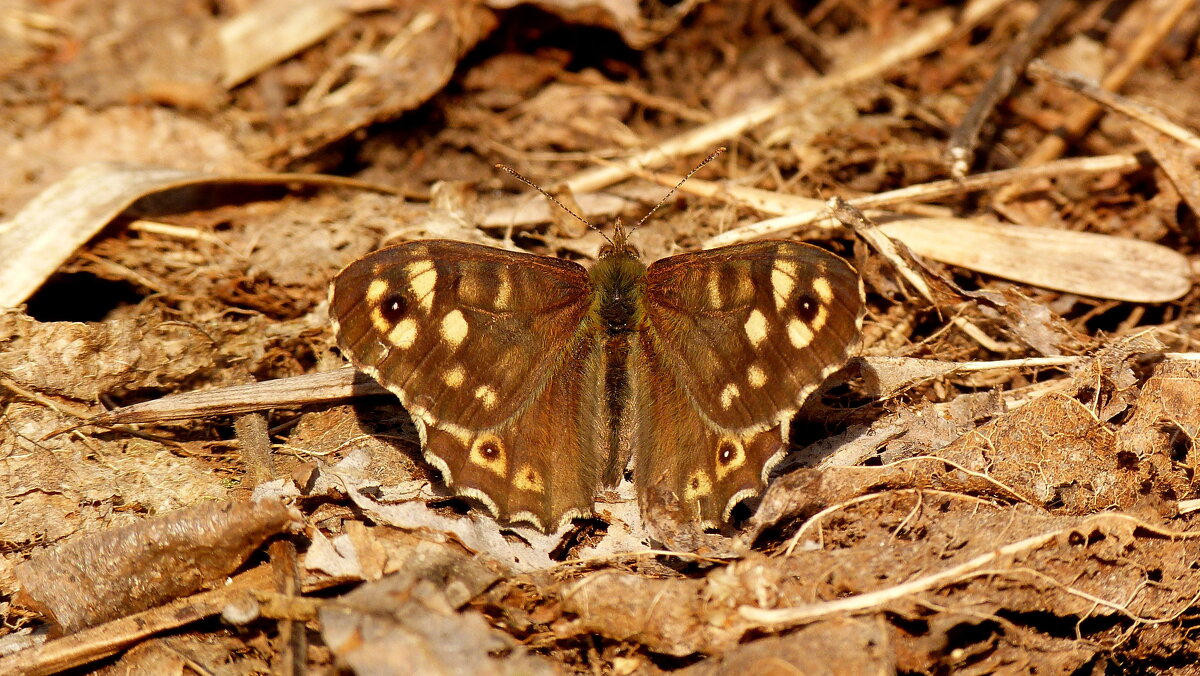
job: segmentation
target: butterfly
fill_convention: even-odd
[[[494,517],[555,532],[573,518],[591,516],[596,492],[619,482],[631,458],[634,484],[643,513],[664,494],[675,503],[675,514],[702,527],[721,527],[739,502],[759,493],[787,447],[790,420],[806,398],[847,361],[860,339],[864,302],[860,276],[847,261],[818,247],[790,241],[760,241],[671,256],[645,265],[620,224],[590,270],[573,261],[448,240],[418,240],[375,251],[347,265],[330,284],[330,313],[337,344],[354,365],[397,395],[416,425],[425,459],[458,494],[477,500]]]

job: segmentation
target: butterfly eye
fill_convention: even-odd
[[[389,321],[394,323],[405,317],[408,313],[409,307],[409,301],[407,297],[401,294],[394,294],[385,298],[382,304],[383,315]]]

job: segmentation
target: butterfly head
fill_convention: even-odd
[[[600,259],[610,258],[616,256],[624,256],[636,259],[640,259],[640,253],[636,247],[628,243],[628,236],[633,230],[627,232],[619,219],[618,219],[614,227],[614,232],[612,238],[608,239],[608,243],[602,246],[597,254]]]

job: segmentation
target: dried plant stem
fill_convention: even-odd
[[[924,275],[910,264],[911,255],[906,255],[893,239],[884,234],[857,209],[837,197],[833,197],[827,203],[829,209],[837,220],[849,227],[889,262],[898,273],[931,305],[936,306],[936,301],[933,292]]]
[[[986,84],[950,138],[946,153],[950,166],[951,175],[958,179],[965,177],[973,160],[979,134],[985,120],[997,104],[1009,94],[1025,64],[1049,32],[1057,25],[1066,5],[1066,0],[1045,0],[1035,18],[1019,35],[997,65],[996,71]]]
[[[935,489],[909,488],[862,495],[827,507],[808,518],[791,538],[782,555],[789,556],[793,553],[795,547],[809,530],[817,525],[827,516],[853,505],[875,500],[906,494],[923,495],[939,495],[954,499],[961,499],[995,507],[1001,506],[993,501],[962,493]]]
[[[591,168],[566,179],[551,189],[565,188],[576,194],[596,191],[627,178],[635,168],[658,166],[674,157],[707,151],[788,110],[820,92],[841,89],[881,75],[900,63],[934,51],[952,36],[969,29],[1006,4],[1006,0],[974,0],[958,15],[941,11],[930,12],[924,23],[905,36],[869,59],[799,86],[787,93],[736,114],[695,128],[635,154],[620,164]]]
[[[950,323],[976,342],[985,349],[994,353],[1001,354],[1009,353],[1021,350],[1020,346],[1010,342],[1000,342],[990,337],[985,331],[969,320],[962,316],[958,316],[951,319]]]
[[[250,480],[256,486],[276,478],[276,470],[272,458],[271,447],[266,416],[260,412],[249,412],[237,417],[234,425],[244,463]],[[307,662],[307,643],[303,624],[288,618],[276,619],[281,644],[279,660],[274,671],[284,676],[291,676],[304,673]],[[300,578],[295,544],[287,539],[275,539],[268,547],[276,591],[285,596],[296,596],[300,587]]]
[[[1200,150],[1200,137],[1189,130],[1171,121],[1159,112],[1113,92],[1105,90],[1081,75],[1057,69],[1040,60],[1036,60],[1028,66],[1028,72],[1035,77],[1049,80],[1086,96],[1102,106],[1123,114],[1161,133],[1177,140],[1196,150]]]
[[[275,618],[281,645],[279,658],[274,671],[282,676],[296,676],[305,674],[308,662],[306,629],[303,621],[287,617]],[[289,599],[297,598],[301,592],[300,573],[296,544],[289,539],[276,539],[268,547],[276,590],[281,597]]]
[[[1143,165],[1133,154],[1115,154],[1097,157],[1064,159],[1036,166],[1014,168],[969,176],[960,181],[952,179],[932,182],[847,200],[849,204],[862,210],[876,209],[920,201],[928,201],[979,190],[1029,183],[1036,180],[1063,175],[1082,175],[1134,171]],[[763,191],[756,191],[775,196],[773,200],[751,195],[748,188],[723,188],[718,184],[692,180],[680,189],[685,192],[740,201],[741,196],[748,197],[744,202],[769,213],[787,213],[782,216],[761,221],[717,235],[704,242],[706,248],[759,238],[819,222],[828,216],[828,209],[817,200]],[[799,209],[781,210],[786,203]],[[663,182],[669,179],[656,177],[655,182]]]
[[[254,486],[270,481],[275,478],[266,418],[261,412],[250,412],[237,416],[234,427],[247,477]]]
[[[1195,0],[1177,0],[1154,21],[1148,23],[1129,47],[1120,54],[1120,59],[1100,82],[1100,88],[1110,91],[1117,91],[1132,74],[1150,55],[1175,25],[1184,12],[1195,5]],[[1060,156],[1066,148],[1065,138],[1077,136],[1095,120],[1101,109],[1099,105],[1093,103],[1076,108],[1067,117],[1062,126],[1064,134],[1047,136],[1041,143],[1022,163],[1027,166],[1045,163]]]
[[[88,424],[103,426],[188,419],[221,414],[230,414],[347,399],[359,395],[386,395],[387,391],[370,378],[357,372],[350,366],[341,369],[213,390],[186,392],[135,404],[98,415],[88,420]]]
[[[845,598],[793,607],[768,609],[749,606],[739,607],[739,615],[760,626],[778,628],[785,625],[798,625],[834,615],[872,611],[894,601],[977,576],[995,562],[1033,551],[1075,532],[1103,529],[1142,530],[1170,539],[1190,539],[1200,537],[1200,532],[1172,531],[1125,514],[1115,513],[1104,513],[1085,518],[1065,528],[1045,532],[1017,541],[975,557],[959,565],[897,585],[876,591]],[[1010,572],[1010,568],[999,572]]]

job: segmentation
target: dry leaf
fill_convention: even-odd
[[[339,662],[361,676],[407,673],[451,676],[455,674],[555,674],[549,662],[528,653],[506,634],[490,627],[480,614],[470,610],[456,611],[496,580],[495,574],[463,552],[447,544],[423,543],[410,553],[401,571],[360,587],[319,610],[322,635]]]
[[[139,199],[148,195],[188,186],[225,183],[270,184],[299,183],[367,186],[362,182],[331,176],[279,174],[245,174],[222,176],[166,168],[142,167],[102,162],[81,166],[46,189],[22,208],[11,220],[0,224],[0,251],[21,251],[23,256],[0,258],[0,308],[13,307],[27,299],[55,270],[114,218]]]
[[[1010,225],[987,224],[963,219],[909,219],[879,226],[885,233],[905,243],[916,253],[946,263],[1042,287],[1094,297],[1148,303],[1166,302],[1180,297],[1191,288],[1191,270],[1186,257],[1161,245],[1137,240],[1090,233]]]
[[[68,633],[146,609],[189,594],[232,573],[269,536],[302,527],[304,520],[300,512],[279,501],[247,502],[206,502],[140,523],[80,537],[36,555],[15,568],[21,588],[17,601],[44,613]]]

